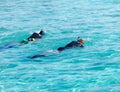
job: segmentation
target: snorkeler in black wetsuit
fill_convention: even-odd
[[[84,47],[83,44],[83,40],[81,39],[76,40],[78,41],[73,41],[69,43],[65,46],[63,47],[59,47],[57,50],[60,52],[64,50],[76,47],[80,47],[83,48]]]
[[[20,46],[24,44],[26,44],[31,41],[34,41],[38,39],[42,38],[42,37],[44,34],[44,32],[42,28],[39,33],[34,32],[33,34],[26,39],[25,39],[20,42],[15,42],[5,45],[1,47],[0,48],[1,50],[4,49],[12,48],[16,46]]]
[[[41,37],[45,34],[42,28],[41,31],[38,33],[35,32],[30,36],[26,39],[25,38],[22,42],[21,40],[21,44],[25,44],[29,42],[30,41],[34,41],[38,39],[43,38]]]
[[[80,47],[83,48],[84,47],[83,44],[83,40],[81,39],[76,40],[78,41],[73,41],[67,44],[66,46],[57,48],[57,50],[55,51],[50,51],[50,50],[42,53],[40,54],[35,55],[29,58],[33,58],[31,59],[36,58],[46,56],[48,53],[55,54],[61,53],[60,52],[65,50],[68,49],[76,47]]]
[[[27,38],[29,41],[32,41],[32,38],[37,39],[43,38],[42,37],[44,34],[44,32],[42,28],[41,31],[38,33],[34,32],[31,36]]]

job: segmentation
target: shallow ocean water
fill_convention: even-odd
[[[42,28],[46,31],[46,35],[41,39],[22,46],[17,46],[13,48],[2,50],[0,50],[0,92],[120,92],[120,30],[120,0],[74,0],[13,0],[0,0],[0,46],[14,42],[19,42],[24,39],[28,37],[32,32],[38,32]],[[64,51],[62,53],[54,55],[47,55],[49,56],[33,59],[29,59],[28,57],[33,55],[38,54],[47,50],[54,50],[59,47],[64,46],[72,40],[76,40],[78,36],[85,39],[90,39],[84,42],[85,48],[75,48]]]

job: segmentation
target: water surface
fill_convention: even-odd
[[[120,0],[75,0],[17,0],[0,0],[0,46],[13,42],[19,42],[28,37],[32,33],[36,31],[37,33],[42,27],[46,31],[46,35],[40,40],[21,46],[17,46],[13,48],[0,51],[0,92],[120,92],[120,76],[119,78],[120,70],[120,9]],[[64,46],[72,40],[76,40],[78,36],[85,39],[90,39],[89,41],[85,41],[85,49],[78,48],[70,49],[56,55],[52,55],[45,57],[34,59],[30,59],[26,57],[31,56],[40,53],[47,50],[54,50],[61,46]]]

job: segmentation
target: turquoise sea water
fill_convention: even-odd
[[[13,42],[18,42],[28,37],[32,33],[36,31],[37,33],[42,27],[46,31],[46,35],[40,40],[32,42],[28,44],[21,46],[17,46],[13,48],[0,51],[0,92],[120,92],[120,0],[0,0],[0,46]],[[85,41],[84,46],[86,47],[83,49],[77,48],[66,50],[59,54],[55,55],[51,55],[35,59],[30,59],[26,57],[30,56],[35,55],[47,50],[54,50],[60,46],[64,46],[72,40],[76,40],[78,36],[85,39],[89,39],[89,41]]]

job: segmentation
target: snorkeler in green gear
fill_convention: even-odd
[[[39,33],[34,32],[33,34],[26,39],[25,39],[20,42],[14,42],[0,47],[0,49],[3,49],[12,48],[16,46],[21,46],[21,45],[29,43],[30,41],[34,41],[38,39],[43,38],[41,37],[45,34],[42,28]]]
[[[38,33],[35,32],[30,36],[26,39],[25,38],[22,42],[21,40],[21,43],[25,43],[25,44],[29,42],[30,41],[34,41],[38,39],[43,38],[41,37],[45,34],[42,28],[41,31]]]
[[[31,36],[26,39],[29,41],[34,41],[34,40],[42,38],[42,36],[45,34],[42,28],[41,31],[38,33],[34,32]]]

